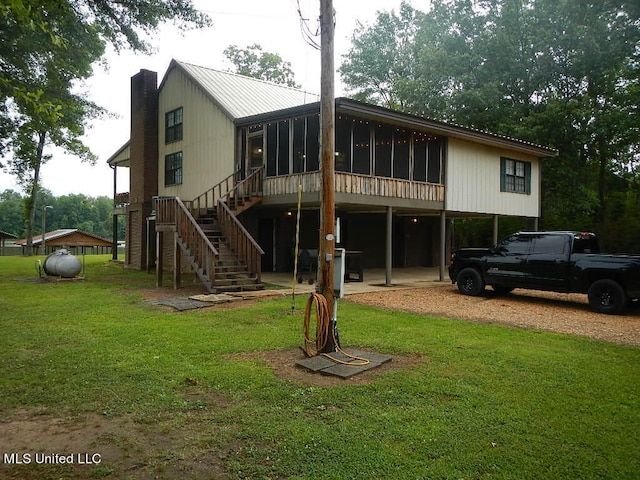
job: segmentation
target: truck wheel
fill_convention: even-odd
[[[589,303],[592,309],[597,312],[607,314],[617,314],[621,312],[626,305],[627,301],[625,292],[622,286],[616,281],[608,279],[602,279],[596,281],[589,287],[588,294]]]
[[[473,296],[479,296],[484,291],[485,285],[480,273],[476,268],[465,268],[459,272],[456,280],[457,286],[460,292],[466,295]]]

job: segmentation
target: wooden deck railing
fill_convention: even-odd
[[[181,200],[177,197],[158,197],[155,202],[156,216],[156,228],[171,227],[175,228],[178,236],[182,240],[183,244],[192,260],[199,268],[198,274],[212,283],[215,277],[217,250],[206,236],[190,212]]]
[[[219,199],[227,199],[238,194],[259,195],[262,190],[262,181],[264,166],[252,172],[246,179],[236,182],[237,174],[235,173],[230,175],[214,186],[191,201],[185,202],[192,212],[199,212],[215,208]]]
[[[412,200],[419,200],[443,202],[445,189],[444,185],[382,177],[378,177],[340,172],[335,172],[335,193],[342,193],[389,197]],[[321,176],[319,171],[297,174],[265,178],[263,182],[263,190],[264,196],[287,194],[296,194],[298,190],[298,185],[303,185],[303,192],[318,192],[321,188]],[[364,198],[362,203],[367,203]]]
[[[231,211],[224,201],[219,200],[217,204],[217,216],[220,227],[228,243],[232,248],[238,257],[244,259],[247,263],[248,271],[256,274],[258,283],[261,281],[261,256],[264,252],[254,239]]]

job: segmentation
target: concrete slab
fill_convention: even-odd
[[[180,311],[184,311],[207,307],[211,306],[211,303],[194,300],[192,300],[187,297],[172,297],[156,301],[151,303],[155,305],[159,305],[168,306]]]
[[[240,297],[233,296],[226,294],[205,294],[201,295],[197,295],[191,296],[188,299],[202,302],[206,302],[211,304],[224,303],[235,301],[239,301],[243,299]]]
[[[399,290],[411,288],[427,288],[451,285],[447,274],[441,280],[439,267],[412,267],[410,268],[394,268],[392,274],[391,285],[386,286],[386,271],[382,269],[368,269],[364,270],[363,282],[345,282],[345,295],[379,291]],[[292,272],[279,273],[267,272],[262,272],[262,281],[267,284],[277,285],[291,289],[292,283]],[[302,294],[316,291],[316,285],[309,285],[305,283],[295,285],[296,294]]]
[[[296,362],[296,365],[324,375],[331,375],[346,379],[358,374],[368,371],[392,360],[390,356],[347,348],[342,350],[345,353],[338,352],[307,358]],[[369,362],[363,365],[363,359]]]

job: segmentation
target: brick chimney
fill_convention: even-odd
[[[157,73],[147,70],[142,70],[131,78],[131,121],[130,144],[130,204],[127,210],[126,241],[126,266],[143,270],[150,268],[155,260],[154,224],[149,222],[148,218],[152,211],[152,198],[158,194],[158,102]]]

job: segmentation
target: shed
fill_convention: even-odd
[[[13,239],[14,241],[18,237],[14,235],[4,231],[0,230],[0,256],[4,256],[5,240],[8,239]]]
[[[113,246],[111,240],[76,229],[58,229],[45,234],[44,238],[45,254],[49,251],[60,248],[67,248],[73,253],[84,253],[87,247],[96,249],[96,252],[103,253],[109,253]],[[33,247],[39,249],[43,243],[42,235],[33,236]],[[17,241],[16,244],[26,248],[26,239]]]

